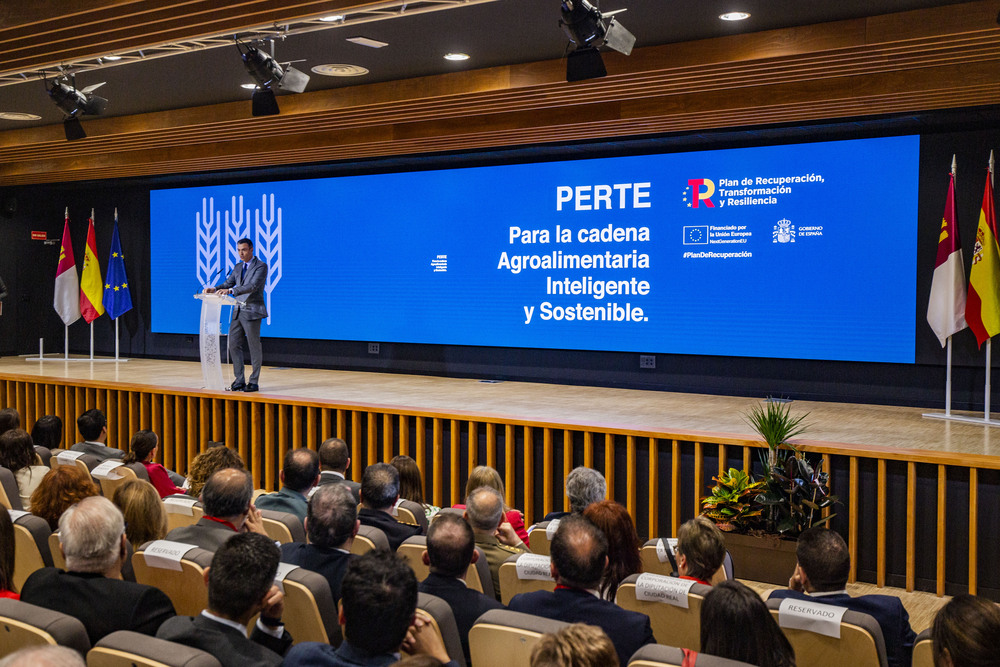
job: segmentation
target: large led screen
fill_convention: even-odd
[[[890,362],[914,362],[915,274],[919,137],[909,136],[819,143],[162,190],[151,192],[152,327],[157,333],[197,333],[199,303],[191,296],[204,284],[219,284],[237,260],[236,240],[245,236],[254,240],[256,255],[271,266],[265,292],[270,314],[261,332],[271,337]]]

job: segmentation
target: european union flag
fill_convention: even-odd
[[[111,319],[116,319],[121,315],[132,309],[132,304],[118,230],[118,219],[116,210],[113,236],[102,300],[104,307]]]

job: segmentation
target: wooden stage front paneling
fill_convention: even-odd
[[[65,422],[64,442],[76,442],[75,416],[95,406],[108,414],[111,444],[127,449],[130,434],[147,427],[160,434],[162,462],[181,473],[211,439],[240,449],[258,487],[274,490],[284,452],[299,446],[315,447],[328,436],[342,437],[351,445],[354,479],[367,464],[405,453],[415,458],[425,474],[428,500],[439,506],[460,503],[468,471],[477,464],[494,465],[505,479],[508,503],[523,510],[529,523],[566,504],[561,479],[576,465],[594,466],[608,478],[609,495],[629,508],[642,538],[674,535],[679,524],[697,513],[698,500],[708,493],[712,478],[721,468],[754,466],[761,443],[753,439],[742,416],[756,399],[602,388],[322,370],[265,368],[261,377],[262,394],[205,391],[198,363],[133,359],[126,363],[30,362],[11,356],[0,360],[0,405],[17,407],[28,427],[43,414],[58,414]],[[808,415],[808,438],[796,441],[801,450],[823,460],[842,503],[832,524],[846,536],[852,552],[852,576],[914,590],[1000,592],[1000,583],[979,577],[1000,577],[996,568],[979,562],[995,553],[1000,526],[994,509],[1000,498],[1000,434],[985,426],[925,419],[916,408],[795,401],[791,410]]]

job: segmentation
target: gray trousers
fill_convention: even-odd
[[[262,364],[262,351],[260,337],[261,319],[248,319],[244,313],[238,313],[231,321],[228,339],[228,347],[231,361],[233,365],[234,374],[236,382],[244,382],[244,354],[243,347],[245,343],[249,346],[252,372],[247,383],[257,384]]]

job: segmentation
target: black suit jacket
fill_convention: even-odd
[[[381,529],[387,537],[391,550],[395,551],[401,543],[408,538],[423,533],[419,527],[400,523],[395,518],[383,511],[363,508],[358,513],[358,519],[362,525],[366,525]]]
[[[462,580],[432,572],[418,587],[419,591],[439,597],[449,604],[453,612],[466,660],[466,664],[471,664],[468,636],[470,630],[479,616],[492,609],[505,609],[503,605],[492,597],[471,589]]]
[[[156,636],[160,638],[193,647],[212,654],[225,667],[276,667],[282,663],[282,657],[292,645],[292,639],[288,632],[284,632],[282,638],[275,638],[255,628],[249,639],[235,629],[201,615],[196,617],[179,616],[163,624]]]
[[[328,484],[344,484],[349,488],[354,496],[356,502],[360,503],[360,483],[339,476],[329,471],[322,471],[318,485],[321,486]]]
[[[215,552],[231,537],[236,536],[236,532],[224,524],[203,517],[194,524],[176,528],[167,533],[165,539],[172,541],[193,545],[209,551]]]
[[[20,600],[79,618],[85,627],[92,645],[108,634],[121,630],[129,630],[153,636],[164,621],[176,616],[169,598],[161,591],[151,586],[115,579],[109,579],[100,574],[90,573],[68,572],[52,567],[46,567],[31,574],[22,587]]]
[[[511,599],[508,608],[513,611],[522,612],[570,623],[584,623],[601,627],[611,639],[617,651],[621,665],[627,665],[630,658],[641,646],[654,642],[649,617],[642,613],[625,610],[611,602],[597,598],[586,590],[560,588],[552,592],[546,591],[518,594]]]
[[[303,568],[320,574],[326,578],[329,583],[333,599],[336,603],[341,597],[341,583],[348,565],[357,556],[334,549],[330,549],[311,544],[306,544],[293,542],[281,545],[281,562],[297,565]]]

